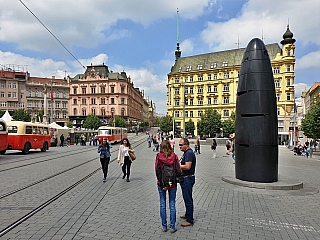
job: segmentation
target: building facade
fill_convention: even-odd
[[[98,116],[107,125],[110,119],[116,116],[121,116],[126,122],[128,128],[133,127],[143,120],[144,113],[143,112],[144,108],[143,95],[139,88],[135,88],[133,83],[124,71],[120,73],[116,73],[109,71],[108,66],[101,64],[103,65],[88,66],[84,74],[79,74],[70,80],[70,120],[78,127],[82,127],[84,121],[87,115],[92,114]]]
[[[184,122],[191,120],[196,124],[205,110],[210,108],[219,112],[224,120],[228,119],[235,110],[236,102],[236,96],[241,63],[245,48],[210,53],[186,57],[181,57],[181,51],[177,43],[176,60],[168,75],[167,94],[167,114],[174,117],[175,127],[183,131],[184,127]],[[290,119],[286,117],[292,110],[294,103],[294,92],[295,40],[288,26],[281,42],[281,47],[276,43],[266,45],[270,58],[274,75],[277,102],[279,142],[289,138],[289,132]]]

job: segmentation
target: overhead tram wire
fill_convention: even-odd
[[[60,44],[74,59],[85,69],[86,67],[72,54],[58,38],[51,32],[37,16],[21,1],[23,0],[19,0],[22,5],[34,16],[47,31],[57,40]]]

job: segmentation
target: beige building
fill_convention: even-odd
[[[81,127],[87,115],[94,114],[107,124],[112,117],[116,116],[120,116],[126,120],[127,127],[133,127],[143,120],[144,110],[143,92],[136,88],[124,71],[120,73],[109,71],[108,66],[101,64],[103,65],[88,66],[84,74],[79,74],[70,80],[70,119],[76,127]]]
[[[167,114],[173,117],[177,127],[182,133],[184,128],[184,121],[192,120],[196,125],[205,110],[210,108],[219,112],[224,120],[228,119],[235,110],[237,89],[241,63],[245,48],[236,49],[185,57],[181,57],[181,51],[177,43],[176,60],[168,75],[167,94]],[[288,26],[281,42],[281,47],[276,43],[266,45],[270,58],[273,69],[277,101],[279,142],[288,139],[289,135],[290,118],[288,117],[294,105],[294,88],[295,42],[293,35]]]

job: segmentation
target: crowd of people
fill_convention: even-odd
[[[309,157],[313,158],[312,157],[313,153],[316,149],[317,145],[318,147],[318,142],[314,140],[310,140],[310,141],[311,142],[307,141],[302,145],[299,141],[298,143],[293,149],[294,155],[303,156],[308,158]]]

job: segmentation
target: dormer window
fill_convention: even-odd
[[[179,66],[178,72],[181,72],[182,68],[180,67]]]
[[[188,67],[187,65],[186,71],[191,71],[192,70],[192,66],[190,64]]]
[[[222,62],[222,67],[227,67],[228,66],[228,62]]]
[[[203,65],[201,64],[200,63],[197,67],[198,70],[202,70],[203,69]]]
[[[217,63],[216,62],[212,62],[210,68],[213,69],[211,68],[216,68],[217,67]]]
[[[179,77],[176,77],[175,79],[175,83],[179,83],[180,82]]]

